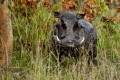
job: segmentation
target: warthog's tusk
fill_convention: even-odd
[[[54,37],[54,39],[60,43],[61,42],[57,35],[52,36]]]
[[[82,44],[84,42],[85,38],[86,37],[82,37],[80,40],[80,44]]]

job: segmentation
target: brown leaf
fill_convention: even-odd
[[[37,7],[37,3],[33,0],[16,0],[18,1],[13,1],[11,5],[15,10],[15,11],[19,12],[25,17],[29,18],[30,15],[34,16],[35,12],[35,10]],[[20,9],[18,9],[17,7],[14,6],[18,5],[15,3],[18,3],[22,6],[18,8]],[[25,4],[25,6],[21,5],[24,4]],[[16,13],[16,15],[17,15],[17,14]]]
[[[75,3],[78,4],[78,0],[75,0]]]
[[[116,10],[117,14],[118,13],[120,12],[120,7],[117,7]]]
[[[31,6],[31,8],[36,8],[37,6],[37,4],[32,0],[28,0],[27,2],[28,3],[26,4]]]
[[[42,0],[42,3],[45,7],[50,8],[51,8],[52,4],[49,0]]]
[[[111,20],[111,19],[103,16],[102,19],[103,22],[110,22]]]
[[[92,22],[94,19],[94,15],[90,14],[91,13],[86,13],[85,15],[85,19],[86,19],[90,22]]]
[[[22,4],[26,4],[26,5],[31,7],[32,8],[36,8],[37,7],[37,3],[36,5],[35,1],[31,0],[17,0],[18,3]]]
[[[110,19],[119,23],[120,23],[120,18],[114,17],[110,17]]]
[[[62,10],[71,10],[72,11],[76,9],[75,3],[71,0],[69,1],[62,1]]]
[[[27,0],[17,0],[18,3],[23,4],[21,3],[26,3]]]
[[[119,23],[120,23],[120,18],[119,18],[112,16],[108,18],[106,17],[102,17],[103,22],[106,22],[115,21]]]

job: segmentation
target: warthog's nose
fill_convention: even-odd
[[[67,45],[69,47],[74,47],[74,43],[73,40],[68,40]]]
[[[69,44],[70,43],[74,42],[72,40],[68,40]]]

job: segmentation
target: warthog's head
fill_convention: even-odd
[[[54,12],[54,16],[55,18],[59,18],[59,22],[55,24],[54,23],[55,29],[53,37],[56,42],[62,46],[67,47],[77,47],[84,42],[85,39],[84,34],[84,26],[81,26],[83,25],[79,22],[78,21],[83,18],[84,14],[76,14],[72,12],[67,11],[63,12]]]

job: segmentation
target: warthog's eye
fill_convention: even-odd
[[[73,27],[73,31],[75,31],[79,29],[79,27],[77,23],[78,22],[76,22]]]
[[[63,30],[67,29],[66,24],[65,24],[63,19],[61,19],[61,25],[62,29],[65,29]]]
[[[67,28],[65,24],[63,24],[61,25],[62,29],[66,30]]]
[[[75,39],[79,40],[81,38],[79,36],[75,35],[75,37],[74,35]]]

